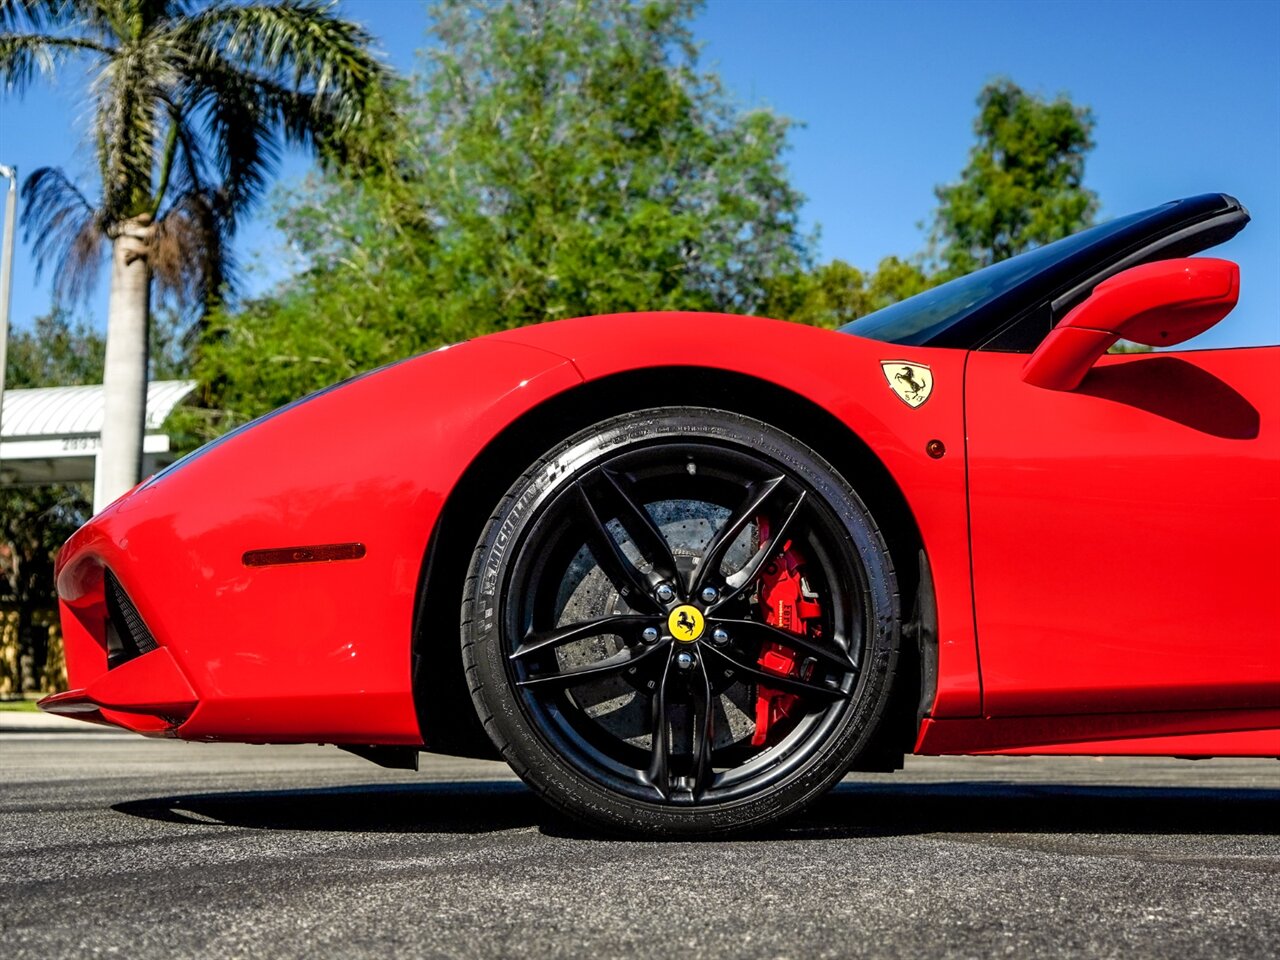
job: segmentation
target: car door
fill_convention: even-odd
[[[1280,347],[1104,356],[1074,391],[1043,389],[1022,381],[1025,354],[973,351],[966,366],[966,423],[971,512],[973,586],[985,715],[1017,716],[1280,706],[1280,439]]]

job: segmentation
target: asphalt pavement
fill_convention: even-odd
[[[1275,957],[1280,943],[1280,765],[1278,761],[959,758],[911,760],[903,773],[850,778],[803,818],[760,836],[730,841],[662,843],[605,839],[548,812],[498,764],[425,757],[420,773],[386,771],[328,746],[275,747],[173,743],[108,732],[16,731],[0,730],[0,952],[6,957],[400,957],[942,957]]]

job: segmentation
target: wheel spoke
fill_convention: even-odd
[[[692,689],[694,703],[692,756],[693,766],[693,797],[695,801],[701,799],[714,778],[712,759],[714,745],[713,704],[710,678],[704,658],[700,658],[699,669],[702,683],[693,680]]]
[[[804,696],[812,696],[827,700],[847,699],[850,695],[842,689],[820,682],[770,673],[754,665],[741,661],[724,650],[706,646],[706,651],[720,658],[734,670],[740,678],[750,678],[769,687]]]
[[[589,665],[543,675],[537,675],[517,681],[517,685],[523,687],[534,687],[567,686],[589,678],[598,678],[618,673],[638,665],[654,657],[656,652],[665,648],[672,642],[668,639],[645,649],[634,655],[629,649],[621,651],[613,656]]]
[[[784,482],[784,477],[779,476],[751,485],[743,503],[727,521],[718,529],[705,550],[690,587],[690,595],[697,595],[704,584],[717,577],[727,552],[748,523],[765,511],[766,504]]]
[[[769,540],[763,544],[744,566],[726,579],[726,588],[717,602],[707,609],[709,614],[734,599],[755,580],[766,562],[786,543],[790,529],[806,498],[806,494],[802,491],[783,520],[771,534]]]
[[[630,535],[643,556],[652,564],[655,575],[673,584],[680,583],[675,559],[668,543],[648,512],[631,494],[629,478],[604,468],[600,473],[612,491],[617,509],[616,517]]]
[[[655,622],[652,617],[624,615],[626,616],[611,616],[573,624],[548,631],[535,633],[531,631],[517,649],[509,655],[509,659],[516,659],[546,648],[562,645],[577,640],[604,635],[629,633]]]
[[[781,629],[768,624],[747,620],[716,620],[714,626],[726,628],[734,638],[746,640],[762,645],[771,642],[792,648],[813,657],[828,667],[845,671],[856,669],[858,664],[852,655],[840,647],[820,644],[806,636]]]
[[[657,611],[662,608],[653,599],[654,588],[663,581],[679,584],[675,561],[668,544],[643,507],[637,504],[614,474],[601,468],[574,485],[587,522],[589,548],[602,569],[629,605],[645,607]],[[607,520],[615,517],[630,536],[637,549],[651,563],[651,570],[645,573],[628,557],[608,527]]]
[[[593,556],[607,577],[618,591],[620,596],[629,606],[646,608],[656,612],[661,609],[654,599],[652,593],[653,583],[623,552],[599,514],[582,484],[578,482],[575,486],[587,523],[587,544]]]
[[[661,674],[657,688],[651,700],[651,738],[650,761],[643,778],[657,790],[663,800],[669,799],[671,792],[670,785],[668,727],[666,711],[666,688],[671,665],[671,659],[669,655]]]

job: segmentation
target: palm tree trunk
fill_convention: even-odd
[[[149,301],[151,274],[147,254],[153,228],[148,217],[138,217],[121,225],[113,241],[107,337],[104,373],[105,410],[101,449],[97,459],[93,510],[98,511],[141,481],[142,458],[149,351]]]

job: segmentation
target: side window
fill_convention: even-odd
[[[1056,319],[1051,304],[1045,303],[1024,314],[1019,320],[1003,329],[979,349],[986,351],[999,352],[1032,353],[1055,325]]]

